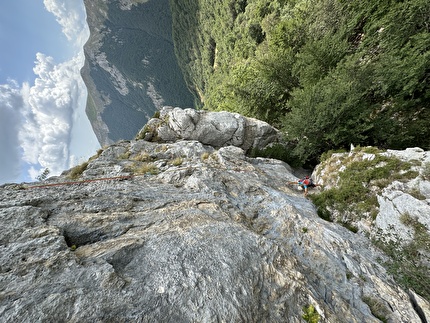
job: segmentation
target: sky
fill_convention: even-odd
[[[34,181],[47,167],[50,171],[49,176],[58,175],[63,171],[83,162],[96,153],[100,146],[85,113],[85,107],[87,94],[85,85],[80,75],[80,70],[84,63],[83,46],[89,36],[83,0],[10,0],[0,3],[0,168],[0,185],[4,183],[18,183]]]

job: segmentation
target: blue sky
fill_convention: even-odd
[[[64,60],[73,54],[73,50],[62,31],[60,25],[56,20],[54,15],[46,10],[43,4],[43,0],[15,0],[13,1],[4,1],[1,6],[0,15],[0,42],[5,50],[0,51],[0,82],[5,83],[8,77],[13,76],[18,82],[33,81],[35,76],[32,70],[34,66],[35,57],[35,53],[40,52],[53,57],[57,60]]]
[[[83,0],[14,0],[2,2],[0,13],[0,41],[1,45],[0,58],[0,184],[8,182],[26,182],[34,180],[45,168],[49,169],[52,175],[58,175],[64,170],[81,163],[97,152],[99,145],[85,113],[86,89],[79,73],[84,61],[83,46],[89,35],[83,4]]]

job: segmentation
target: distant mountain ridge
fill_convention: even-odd
[[[152,115],[164,105],[193,107],[193,97],[187,88],[175,57],[171,31],[171,17],[168,0],[147,1],[139,3],[138,1],[84,0],[90,32],[90,37],[84,47],[85,63],[81,73],[88,90],[88,95],[86,111],[96,135],[101,145],[107,145],[122,139],[132,139]]]

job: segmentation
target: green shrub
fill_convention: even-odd
[[[303,312],[302,317],[306,322],[311,323],[318,323],[320,320],[320,316],[318,312],[312,304],[305,306],[302,309]]]
[[[422,171],[421,176],[426,180],[430,180],[430,162],[426,162],[428,163],[425,163]]]
[[[295,156],[291,154],[291,148],[283,144],[275,143],[263,149],[254,148],[249,152],[249,156],[253,158],[259,157],[277,159],[283,161],[287,163],[293,167],[299,166],[300,164],[299,160]]]
[[[321,154],[319,158],[320,163],[322,163],[328,160],[333,154],[338,153],[344,153],[347,151],[344,149],[340,149],[336,150],[329,150]]]
[[[354,226],[348,222],[341,222],[341,225],[348,229],[350,231],[354,233],[357,233],[358,232],[358,228],[355,226]]]
[[[426,299],[430,301],[430,289],[427,283],[430,273],[430,269],[424,255],[430,254],[430,235],[427,228],[415,218],[406,213],[401,215],[400,220],[404,224],[414,230],[414,238],[409,242],[404,244],[396,235],[391,239],[378,239],[373,241],[377,246],[387,254],[389,260],[383,263],[389,273],[392,274],[397,283],[406,289],[411,289]]]
[[[358,146],[359,147],[356,147],[355,151],[360,151],[364,153],[371,154],[377,154],[382,152],[383,151],[378,148],[373,146],[362,147]]]
[[[155,110],[153,117],[151,118],[158,118],[156,119],[160,118],[160,112],[158,109],[156,112]]]
[[[341,212],[349,211],[353,212],[359,210],[360,214],[367,213],[372,213],[378,206],[376,195],[373,187],[377,187],[381,191],[395,180],[405,181],[414,178],[419,174],[415,171],[411,170],[412,164],[393,157],[389,157],[376,154],[373,160],[364,159],[364,160],[348,162],[348,159],[343,160],[344,170],[338,174],[339,178],[337,186],[323,191],[320,194],[311,196],[312,200],[318,208],[318,214],[325,219],[329,218],[328,210],[333,208]],[[359,150],[353,154],[362,154]]]
[[[136,136],[135,140],[141,140],[148,136],[148,134],[150,134],[149,137],[152,138],[156,133],[156,128],[147,124],[142,128],[144,129],[140,130]]]
[[[123,153],[118,156],[118,159],[129,159],[129,158],[131,154],[129,151],[127,151]]]
[[[414,188],[410,190],[409,189],[408,194],[419,200],[426,200],[426,196],[422,194],[420,190],[418,188]]]
[[[317,208],[317,213],[319,217],[327,221],[332,222],[331,215],[331,213],[329,209],[329,204],[330,199],[328,199],[329,191],[324,191],[320,194],[317,194],[309,195],[309,199],[310,198]]]
[[[95,155],[91,156],[89,159],[89,161],[95,160],[96,159],[101,155],[104,150],[105,149],[98,149]]]

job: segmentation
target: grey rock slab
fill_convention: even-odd
[[[388,320],[394,322],[421,322],[407,293],[397,286],[377,261],[383,256],[366,238],[318,217],[314,205],[286,184],[294,176],[288,164],[270,159],[247,157],[243,149],[233,146],[217,149],[193,140],[159,144],[141,140],[120,143],[103,151],[97,158],[90,160],[78,183],[71,183],[64,174],[56,179],[56,185],[23,189],[5,185],[0,188],[0,317],[2,322],[64,322],[212,322],[216,321],[267,322],[302,322],[303,307],[313,304],[324,322],[380,322],[372,313],[366,300],[370,298],[380,304]],[[127,171],[131,164],[152,163],[157,165],[158,172],[151,174],[137,174]],[[428,311],[429,303],[420,299],[420,306]],[[118,171],[130,177],[117,180]],[[137,156],[151,157],[149,161],[142,161]],[[181,155],[182,163],[172,162]]]
[[[224,112],[211,112],[199,110],[168,107],[163,107],[160,113],[160,119],[154,120],[150,120],[145,128],[157,128],[157,137],[166,142],[182,139],[200,141],[198,142],[218,148],[228,146],[234,146],[239,147],[247,151],[251,149],[264,149],[270,144],[280,141],[281,137],[279,131],[265,122],[252,118],[248,118],[236,113]],[[167,120],[164,122],[159,120]]]

